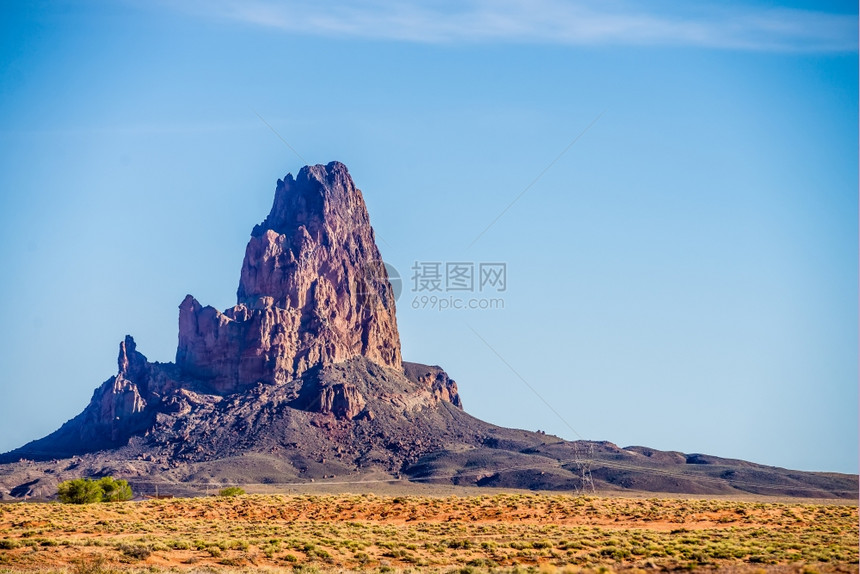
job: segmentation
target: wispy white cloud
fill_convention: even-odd
[[[296,1],[258,0],[212,0],[196,5],[200,12],[241,22],[298,34],[423,43],[534,43],[580,45],[666,45],[745,50],[813,52],[818,51],[857,51],[857,16],[778,7],[700,2],[664,3],[657,1],[635,3],[624,0],[406,0],[395,2],[372,0],[300,0]]]

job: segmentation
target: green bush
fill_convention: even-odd
[[[131,500],[133,496],[132,490],[126,480],[117,480],[112,477],[108,476],[101,478],[98,482],[104,492],[103,497],[103,501],[107,502],[124,501]]]
[[[220,490],[218,494],[223,497],[227,497],[243,495],[246,493],[241,487],[232,486],[234,487],[228,487]]]
[[[98,481],[81,478],[60,483],[58,487],[58,497],[60,501],[65,503],[80,504],[95,503],[103,500],[104,492]]]
[[[100,479],[88,479],[84,478],[61,482],[58,487],[58,497],[61,502],[76,504],[85,504],[99,502],[109,502],[129,500],[134,497],[132,491],[126,480],[117,480],[112,477],[105,477]]]

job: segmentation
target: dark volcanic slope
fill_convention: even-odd
[[[857,476],[798,472],[700,455],[660,452],[640,447],[622,449],[605,442],[569,442],[544,434],[497,427],[464,413],[456,385],[441,368],[401,361],[393,293],[378,252],[362,196],[342,163],[304,167],[296,177],[279,180],[271,214],[252,232],[242,268],[236,306],[224,311],[201,305],[190,295],[181,303],[176,363],[150,363],[128,336],[119,346],[118,373],[100,386],[83,412],[50,435],[0,456],[0,497],[52,496],[59,480],[80,476],[112,474],[130,479],[143,492],[158,480],[162,492],[192,493],[222,482],[281,484],[331,480],[346,482],[371,477],[497,487],[563,490],[620,489],[707,494],[750,493],[820,497],[857,497]]]
[[[261,384],[226,397],[183,390],[179,409],[158,413],[151,427],[119,448],[58,461],[22,462],[0,466],[0,483],[5,485],[4,497],[53,493],[59,480],[77,476],[112,474],[128,478],[139,492],[153,492],[152,480],[160,483],[161,493],[193,494],[226,481],[247,484],[288,484],[388,477],[445,484],[572,491],[628,489],[697,494],[731,494],[748,493],[812,497],[856,497],[856,476],[796,472],[739,461],[655,451],[639,447],[622,449],[608,442],[568,442],[545,434],[498,427],[471,417],[446,397],[453,387],[437,384],[441,369],[407,362],[408,378],[398,371],[359,357],[340,363],[315,369],[288,383],[273,385]],[[343,394],[344,384],[354,389]]]

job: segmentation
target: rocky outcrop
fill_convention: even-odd
[[[296,378],[314,366],[340,362],[361,355],[381,365],[401,368],[400,342],[396,324],[394,295],[383,266],[363,199],[343,163],[303,167],[295,179],[290,175],[278,181],[273,207],[267,218],[253,229],[242,266],[236,306],[224,312],[200,305],[191,295],[180,305],[179,340],[176,361],[183,375],[205,380],[219,393],[235,392],[259,382],[278,384]]]
[[[462,409],[462,402],[460,398],[457,385],[455,381],[449,378],[448,374],[439,366],[430,366],[417,363],[403,362],[404,372],[407,378],[420,384],[428,387],[434,398],[438,401],[444,401],[449,402]]]
[[[351,420],[361,414],[367,402],[355,386],[348,383],[339,383],[321,389],[316,402],[311,405],[311,409],[324,414],[330,413],[338,418]]]
[[[117,377],[132,381],[144,381],[148,376],[149,364],[145,356],[137,350],[136,344],[132,336],[126,335],[125,339],[119,344],[119,352],[117,361],[118,367],[118,373]]]
[[[148,362],[145,356],[137,351],[134,339],[127,335],[119,345],[117,374],[107,380],[95,390],[89,404],[79,415],[64,424],[55,432],[4,455],[3,460],[15,460],[16,452],[27,458],[40,459],[59,458],[109,448],[114,448],[126,444],[131,436],[145,431],[151,424],[162,403],[180,384],[175,380],[174,366]]]
[[[146,429],[150,425],[157,412],[164,409],[184,383],[179,380],[174,364],[150,363],[144,355],[138,351],[134,339],[128,334],[119,346],[118,362],[118,373],[103,383],[94,393],[90,403],[79,417],[67,423],[79,436],[83,447],[124,445],[131,436]]]
[[[139,417],[147,408],[147,401],[142,394],[147,394],[150,371],[146,357],[137,351],[135,342],[131,336],[126,336],[119,346],[118,365],[118,373],[109,379],[95,392],[90,405],[84,412],[84,420],[81,426],[81,438],[85,440],[96,440],[101,442],[107,439],[111,442],[118,441],[131,421]]]
[[[204,307],[189,294],[179,307],[179,339],[176,362],[183,376],[207,382],[213,391],[222,394],[234,393],[258,382],[273,384],[285,382],[308,367],[307,363],[295,360],[299,340],[300,318],[294,310],[275,307],[271,298],[261,298],[260,308],[252,310],[244,305],[237,305],[223,313],[210,306]]]
[[[236,305],[222,312],[187,295],[179,307],[179,333],[175,364],[149,363],[129,335],[120,344],[117,374],[99,386],[85,410],[50,436],[17,449],[36,457],[59,456],[125,445],[132,436],[147,433],[161,418],[191,413],[195,404],[213,402],[199,397],[235,395],[261,385],[282,386],[298,380],[301,394],[292,398],[292,407],[349,421],[364,413],[368,399],[358,388],[354,380],[333,381],[314,378],[321,368],[360,358],[403,376],[394,294],[378,250],[364,200],[343,163],[303,167],[295,178],[289,174],[277,183],[273,205],[265,220],[253,228],[241,269]],[[455,384],[440,369],[425,373],[418,389],[386,395],[393,402],[416,410],[445,400],[461,407]]]

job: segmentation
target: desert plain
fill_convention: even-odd
[[[415,494],[333,493],[251,494],[231,497],[207,496],[79,505],[50,502],[0,503],[0,572],[67,572],[71,574],[106,574],[117,572],[283,572],[300,574],[337,572],[474,574],[486,572],[558,574],[681,571],[815,574],[858,571],[858,505],[853,501],[749,497],[711,498],[584,494],[434,490],[428,487]]]

